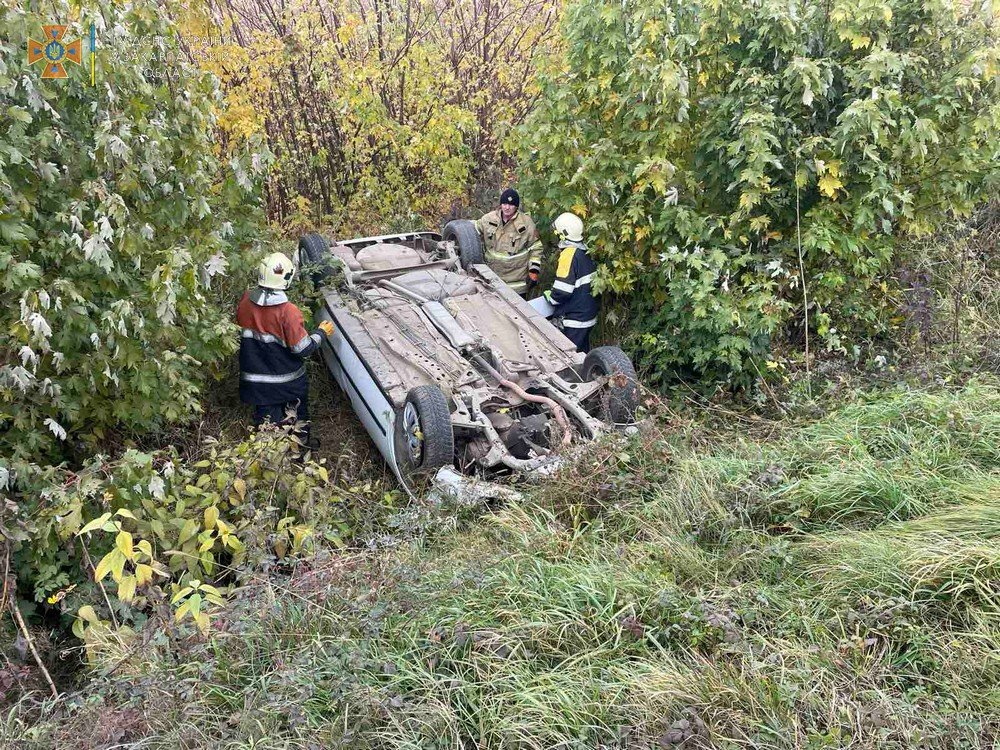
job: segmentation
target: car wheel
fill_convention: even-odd
[[[445,241],[454,241],[458,247],[460,262],[463,269],[469,270],[473,265],[485,263],[485,255],[479,235],[474,222],[469,220],[452,220],[445,225],[442,236]]]
[[[333,270],[330,260],[330,249],[328,241],[318,233],[310,233],[302,236],[299,242],[300,264],[308,264],[314,284],[319,285],[332,274]]]
[[[633,423],[639,403],[639,392],[637,375],[628,356],[618,346],[604,346],[595,349],[588,353],[583,364],[582,376],[584,380],[590,381],[603,376],[610,376],[607,390],[602,395],[602,411],[601,418],[605,421],[617,424]]]
[[[454,439],[448,403],[441,389],[435,385],[421,385],[410,390],[396,420],[395,441],[397,465],[404,476],[429,475],[441,467],[452,464],[454,460]]]

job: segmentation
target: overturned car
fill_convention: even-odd
[[[300,265],[318,282],[322,302],[315,319],[332,321],[336,331],[322,344],[322,357],[373,440],[404,486],[447,465],[469,475],[551,471],[564,455],[608,430],[634,422],[640,394],[632,364],[619,347],[605,346],[581,355],[555,325],[503,283],[484,263],[482,248],[472,221],[451,221],[441,234],[423,231],[329,243],[319,234],[304,235],[299,242]]]

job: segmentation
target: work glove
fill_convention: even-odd
[[[533,290],[537,286],[539,278],[539,272],[535,270],[530,270],[527,275],[527,287],[528,291]]]
[[[318,324],[318,328],[328,337],[332,335],[335,329],[333,323],[328,320],[323,320]]]

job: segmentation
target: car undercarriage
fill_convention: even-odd
[[[601,347],[584,356],[554,325],[508,287],[485,265],[472,222],[454,221],[441,234],[421,232],[357,239],[331,244],[317,234],[305,235],[300,243],[300,262],[320,285],[322,301],[316,318],[332,320],[336,330],[322,348],[324,360],[382,453],[403,483],[450,465],[464,474],[489,477],[501,473],[532,473],[553,470],[567,454],[613,428],[634,422],[639,390],[631,363],[618,347]]]

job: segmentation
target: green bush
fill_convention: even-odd
[[[656,375],[692,368],[713,379],[756,374],[748,360],[766,352],[772,335],[803,314],[799,238],[810,306],[810,325],[833,348],[883,329],[895,305],[889,279],[901,236],[930,234],[995,191],[1000,167],[1000,53],[996,27],[984,4],[898,0],[823,3],[730,0],[708,3],[601,0],[569,4],[563,21],[564,55],[543,80],[538,106],[522,132],[526,192],[546,216],[573,209],[586,217],[588,239],[601,267],[595,288],[623,294],[639,330],[633,343]]]
[[[149,430],[199,413],[199,386],[216,365],[233,355],[237,339],[229,310],[213,301],[212,279],[253,242],[257,228],[258,180],[267,163],[266,153],[248,153],[223,165],[217,158],[213,139],[218,92],[215,80],[181,61],[175,31],[164,6],[103,2],[67,29],[66,40],[87,35],[90,19],[98,25],[97,86],[91,86],[89,70],[69,64],[66,80],[42,80],[37,66],[25,68],[24,57],[28,37],[40,38],[43,24],[74,16],[65,0],[35,13],[9,3],[0,9],[0,285],[6,300],[0,313],[0,455],[38,460],[69,455],[65,447],[102,438],[108,430],[123,424],[131,431]]]
[[[200,629],[207,629],[209,610],[221,602],[219,589],[239,580],[244,573],[310,550],[316,542],[339,547],[350,534],[346,496],[331,486],[326,467],[316,463],[294,464],[296,445],[282,430],[264,430],[239,443],[208,441],[199,460],[183,461],[174,449],[148,453],[130,449],[115,461],[98,455],[76,471],[17,464],[12,501],[0,511],[0,535],[14,542],[8,558],[22,594],[35,600],[37,608],[56,607],[68,618],[78,616],[74,631],[91,645],[132,634],[119,628],[141,622],[169,594],[177,620],[191,618]],[[187,600],[208,585],[208,593],[193,605]]]

